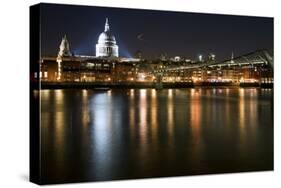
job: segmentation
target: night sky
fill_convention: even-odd
[[[132,57],[140,49],[144,58],[154,58],[165,53],[169,56],[173,56],[178,55],[194,59],[200,54],[206,55],[213,52],[219,60],[229,59],[233,50],[235,56],[241,55],[247,53],[260,49],[273,49],[273,19],[261,17],[229,16],[224,15],[175,12],[113,8],[107,8],[87,6],[55,5],[56,4],[43,4],[41,8],[42,56],[50,55],[56,57],[62,37],[66,34],[70,45],[71,51],[80,55],[95,55],[95,47],[99,35],[104,29],[105,18],[108,17],[111,30],[116,39],[119,50],[119,56],[124,57]]]

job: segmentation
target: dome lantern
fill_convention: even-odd
[[[108,22],[108,18],[106,18],[105,28],[104,32],[109,32],[110,30],[109,23]]]

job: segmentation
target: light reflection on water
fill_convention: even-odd
[[[103,92],[99,92],[92,90],[41,90],[42,148],[43,152],[42,159],[43,174],[48,182],[72,181],[73,178],[78,181],[102,180],[159,176],[180,175],[257,170],[268,170],[273,168],[273,107],[272,90],[254,89],[165,89],[157,91],[153,89],[131,89],[127,90],[111,90]]]
[[[141,158],[146,157],[144,156],[147,152],[148,140],[148,134],[147,113],[147,90],[145,89],[141,89],[139,90],[140,94],[139,107],[139,120],[137,124],[137,125],[139,128],[139,136],[140,156],[141,154],[140,159],[141,161]]]

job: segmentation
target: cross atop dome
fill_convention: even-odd
[[[105,32],[110,31],[109,22],[108,23],[108,18],[106,18],[105,27],[105,31],[104,29]]]

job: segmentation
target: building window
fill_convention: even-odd
[[[48,76],[48,72],[46,70],[44,73],[44,77],[47,78]]]

